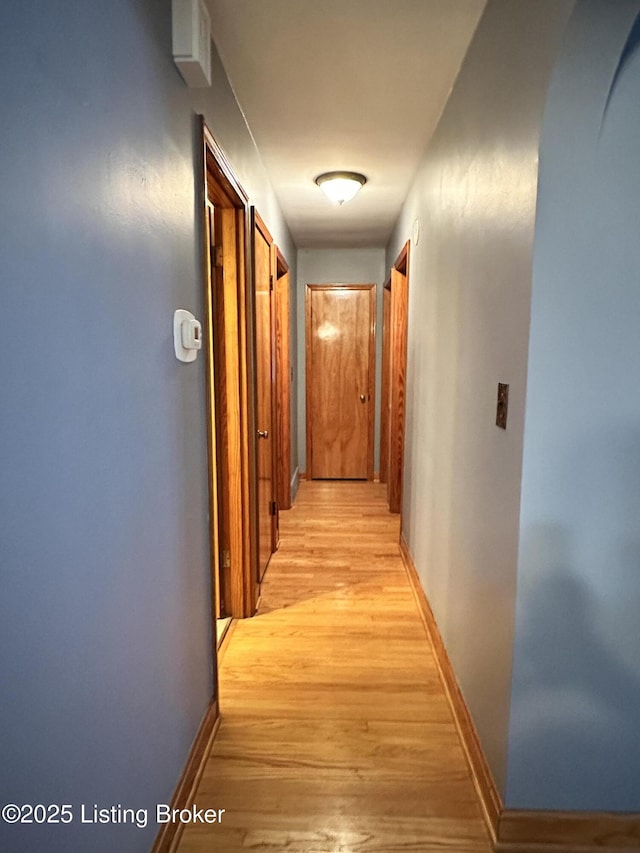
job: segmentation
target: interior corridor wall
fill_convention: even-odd
[[[222,67],[214,54],[212,88],[187,90],[171,58],[171,0],[114,0],[104,3],[5,0],[0,6],[0,76],[3,88],[3,129],[0,141],[0,280],[3,319],[0,510],[0,670],[3,679],[0,708],[1,802],[70,803],[76,812],[73,824],[52,826],[0,824],[0,848],[6,853],[81,851],[147,853],[157,831],[153,808],[169,801],[211,695],[211,639],[204,361],[180,364],[173,355],[172,314],[184,307],[203,317],[197,113],[202,111],[291,265],[295,283],[295,249]],[[150,809],[147,826],[81,824],[80,804]]]
[[[381,248],[365,249],[302,249],[298,250],[297,307],[298,420],[297,427],[298,435],[297,444],[301,471],[306,469],[306,424],[305,325],[306,321],[305,306],[305,289],[307,284],[343,283],[347,284],[376,283],[376,303],[377,307],[376,330],[376,382],[374,460],[374,470],[379,471],[380,386],[381,370],[382,320],[382,294],[385,277],[385,251]]]
[[[640,167],[640,1],[580,0],[572,17],[550,87],[540,151],[539,189],[533,271],[528,390],[525,427],[515,652],[506,805],[517,808],[640,812],[640,633],[639,628],[640,598],[640,396],[637,385],[640,374]]]
[[[402,528],[501,794],[505,789],[518,549],[520,487],[539,133],[549,76],[573,2],[489,0],[442,116],[387,249],[387,267],[412,233],[416,218],[421,224],[419,242],[411,247],[407,384],[407,413]],[[506,432],[495,426],[497,382],[510,384],[509,418]]]

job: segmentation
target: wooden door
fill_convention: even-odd
[[[254,219],[254,282],[256,337],[256,387],[257,399],[256,408],[258,491],[258,531],[259,579],[261,581],[277,542],[277,510],[275,500],[274,459],[275,442],[274,397],[273,344],[271,298],[272,276],[272,239],[256,213]]]
[[[272,306],[274,310],[275,343],[276,403],[276,500],[278,510],[291,508],[291,387],[292,377],[290,351],[290,278],[288,265],[279,249],[275,246],[274,289],[272,295]]]
[[[375,318],[376,302],[375,285],[307,285],[306,305],[307,476],[311,478],[344,479],[373,479],[373,444],[375,353]]]
[[[221,245],[221,215],[210,200],[206,199],[207,218],[206,223],[206,234],[209,251],[207,258],[206,318],[205,327],[207,331],[205,343],[207,359],[209,396],[208,402],[209,468],[210,510],[209,514],[213,570],[214,612],[216,620],[225,617],[232,612],[229,562],[226,557],[229,552],[229,522],[227,485],[228,479],[225,465],[223,425],[222,418],[216,416],[216,412],[224,412],[226,408],[225,382],[222,367],[224,360],[222,285],[221,267],[216,264],[216,247]]]
[[[251,342],[253,338],[252,290],[247,287],[246,265],[248,222],[248,199],[217,143],[200,116],[203,162],[202,208],[203,212],[203,278],[205,290],[205,311],[203,327],[203,347],[206,360],[209,452],[209,475],[212,563],[212,592],[218,596],[213,602],[213,612],[239,618],[251,616],[255,612],[258,595],[257,572],[257,536],[253,530],[255,515],[251,500],[256,490],[255,481],[253,407],[249,394],[253,386]],[[215,530],[214,503],[218,506],[217,536]],[[216,591],[216,574],[220,575],[220,583]]]

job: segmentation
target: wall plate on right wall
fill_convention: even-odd
[[[496,420],[496,425],[501,428],[506,430],[508,409],[509,386],[508,384],[498,383],[497,401]]]

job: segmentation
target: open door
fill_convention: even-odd
[[[396,260],[385,288],[383,307],[383,343],[380,469],[381,482],[387,482],[387,499],[390,512],[401,512],[403,475],[406,402],[406,371],[408,315],[408,278],[409,242],[407,242]]]
[[[225,556],[225,545],[228,541],[228,511],[225,511],[224,500],[226,490],[222,481],[225,464],[220,453],[223,443],[221,439],[222,425],[222,402],[220,392],[222,383],[216,382],[216,363],[221,370],[219,347],[217,355],[212,328],[220,328],[214,319],[218,301],[216,295],[220,288],[216,280],[217,274],[215,248],[219,239],[220,218],[210,199],[206,197],[205,204],[206,213],[205,222],[206,287],[207,317],[205,323],[207,331],[205,346],[207,366],[207,385],[211,391],[208,396],[209,481],[210,509],[209,515],[211,548],[213,604],[214,616],[218,625],[230,616],[232,609],[230,597],[229,566]]]
[[[254,208],[252,233],[253,237],[255,327],[256,377],[256,424],[258,483],[257,487],[258,513],[258,581],[262,580],[270,559],[278,544],[278,510],[276,498],[276,458],[275,371],[275,353],[274,338],[275,319],[272,307],[272,297],[274,277],[272,273],[273,241],[270,234],[259,215]]]
[[[278,248],[274,246],[275,252],[274,264],[275,274],[273,297],[274,301],[275,327],[276,417],[276,498],[278,510],[285,510],[291,508],[291,387],[292,379],[290,348],[290,280],[288,264]]]
[[[203,149],[203,176],[205,317],[203,338],[206,361],[208,424],[210,517],[211,531],[212,609],[214,618],[225,616],[240,618],[253,615],[257,606],[258,589],[256,580],[257,538],[254,532],[255,514],[252,497],[255,493],[255,446],[253,441],[252,352],[252,295],[246,284],[246,259],[248,220],[247,196],[238,183],[224,155],[201,117]]]

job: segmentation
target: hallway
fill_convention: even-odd
[[[371,482],[302,482],[294,507],[281,515],[281,544],[266,574],[258,616],[237,623],[220,663],[221,724],[195,798],[198,808],[226,809],[220,825],[185,827],[178,849],[182,852],[255,850],[296,853],[353,853],[450,850],[459,853],[484,853],[490,850],[475,793],[398,548],[398,518],[385,509],[385,487]]]

